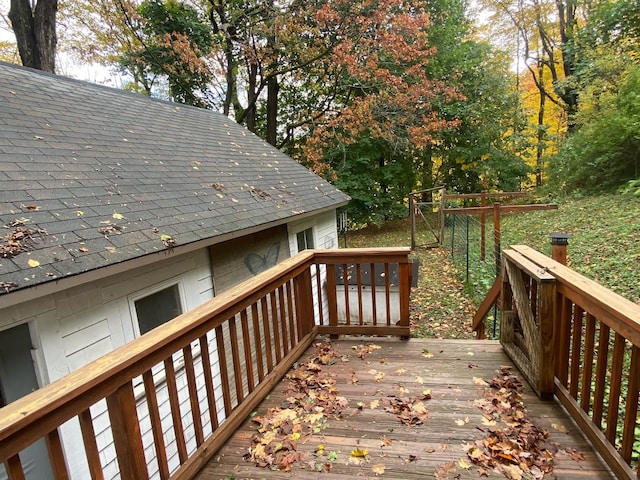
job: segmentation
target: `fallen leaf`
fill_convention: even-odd
[[[407,372],[407,370],[403,368],[396,370],[396,373],[401,375]]]
[[[350,452],[351,457],[358,458],[362,458],[366,457],[370,454],[369,453],[368,449],[355,449]]]
[[[472,465],[463,458],[462,458],[458,460],[458,466],[459,466],[464,469],[469,469],[471,466]]]
[[[479,377],[473,377],[473,383],[477,385],[483,386],[487,386],[489,385],[486,381]]]
[[[385,375],[383,372],[378,372],[374,377],[376,382],[379,383],[384,379]]]
[[[89,251],[87,247],[80,247],[78,250],[81,252],[85,253]]]
[[[522,469],[516,465],[501,465],[501,467],[503,471],[509,479],[514,480],[522,480]]]
[[[421,384],[425,383],[424,382],[423,378],[420,376],[416,376],[415,382]]]
[[[34,259],[29,259],[28,261],[28,265],[33,268],[38,267],[40,264],[40,262]]]
[[[115,220],[120,220],[124,219],[124,216],[121,214],[117,213],[113,213],[112,218],[117,219]]]
[[[376,464],[372,466],[372,470],[373,472],[376,476],[383,475],[385,471],[385,465],[383,464]]]

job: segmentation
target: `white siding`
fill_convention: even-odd
[[[190,310],[213,297],[213,286],[207,249],[185,255],[171,256],[158,263],[77,287],[23,304],[0,310],[0,330],[29,321],[34,341],[34,356],[38,377],[42,384],[49,383],[94,360],[133,339],[136,331],[130,310],[129,296],[160,283],[177,278],[182,284],[184,295],[184,310]],[[105,403],[101,402],[92,408],[98,442],[102,448],[101,456],[106,467],[105,478],[116,478],[117,468]],[[62,436],[67,458],[83,458],[79,427],[75,419],[62,426]],[[87,478],[86,463],[73,460],[69,466],[73,478]]]

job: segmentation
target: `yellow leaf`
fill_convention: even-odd
[[[464,426],[467,422],[468,424],[468,416],[466,420],[460,419],[455,420],[455,423],[459,426]]]
[[[121,214],[117,213],[113,213],[112,217],[117,220],[121,220],[125,217]]]
[[[28,265],[33,268],[36,267],[38,267],[40,264],[40,262],[34,259],[29,259],[28,261]]]
[[[299,432],[293,432],[290,437],[292,441],[296,441],[300,439],[301,435]]]
[[[370,402],[370,409],[374,409],[378,408],[379,405],[379,401],[377,400],[375,400]]]
[[[401,374],[399,375],[406,373],[407,370],[403,368],[396,370],[396,373]]]
[[[465,469],[469,469],[471,466],[472,465],[463,458],[461,458],[460,460],[459,458],[458,464],[461,468]]]
[[[423,378],[420,376],[416,376],[416,380],[415,381],[420,384],[423,384],[424,382]]]
[[[479,377],[473,377],[473,382],[478,385],[484,386],[488,386],[488,384],[486,381]]]
[[[482,419],[482,421],[483,425],[488,426],[495,426],[496,424],[497,423],[493,420],[486,418],[488,417],[483,416]]]
[[[84,212],[79,210],[77,212],[76,210],[76,214],[79,218],[80,217],[84,215]]]
[[[385,375],[383,372],[378,372],[374,377],[376,382],[379,383],[384,379]]]
[[[355,458],[362,458],[367,457],[369,453],[368,450],[369,449],[356,449],[351,451],[350,455]]]
[[[385,465],[383,464],[376,464],[372,466],[372,470],[373,472],[376,476],[381,475],[383,475],[385,471]]]

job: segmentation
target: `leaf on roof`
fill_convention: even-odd
[[[27,261],[28,265],[33,268],[40,266],[40,262],[32,258]]]
[[[117,220],[121,220],[125,218],[123,215],[116,212],[115,211],[111,217]]]

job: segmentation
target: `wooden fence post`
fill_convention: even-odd
[[[501,202],[495,202],[493,206],[493,212],[494,234],[494,250],[496,269],[496,277],[500,274],[500,270],[501,239],[500,222],[500,210]]]

